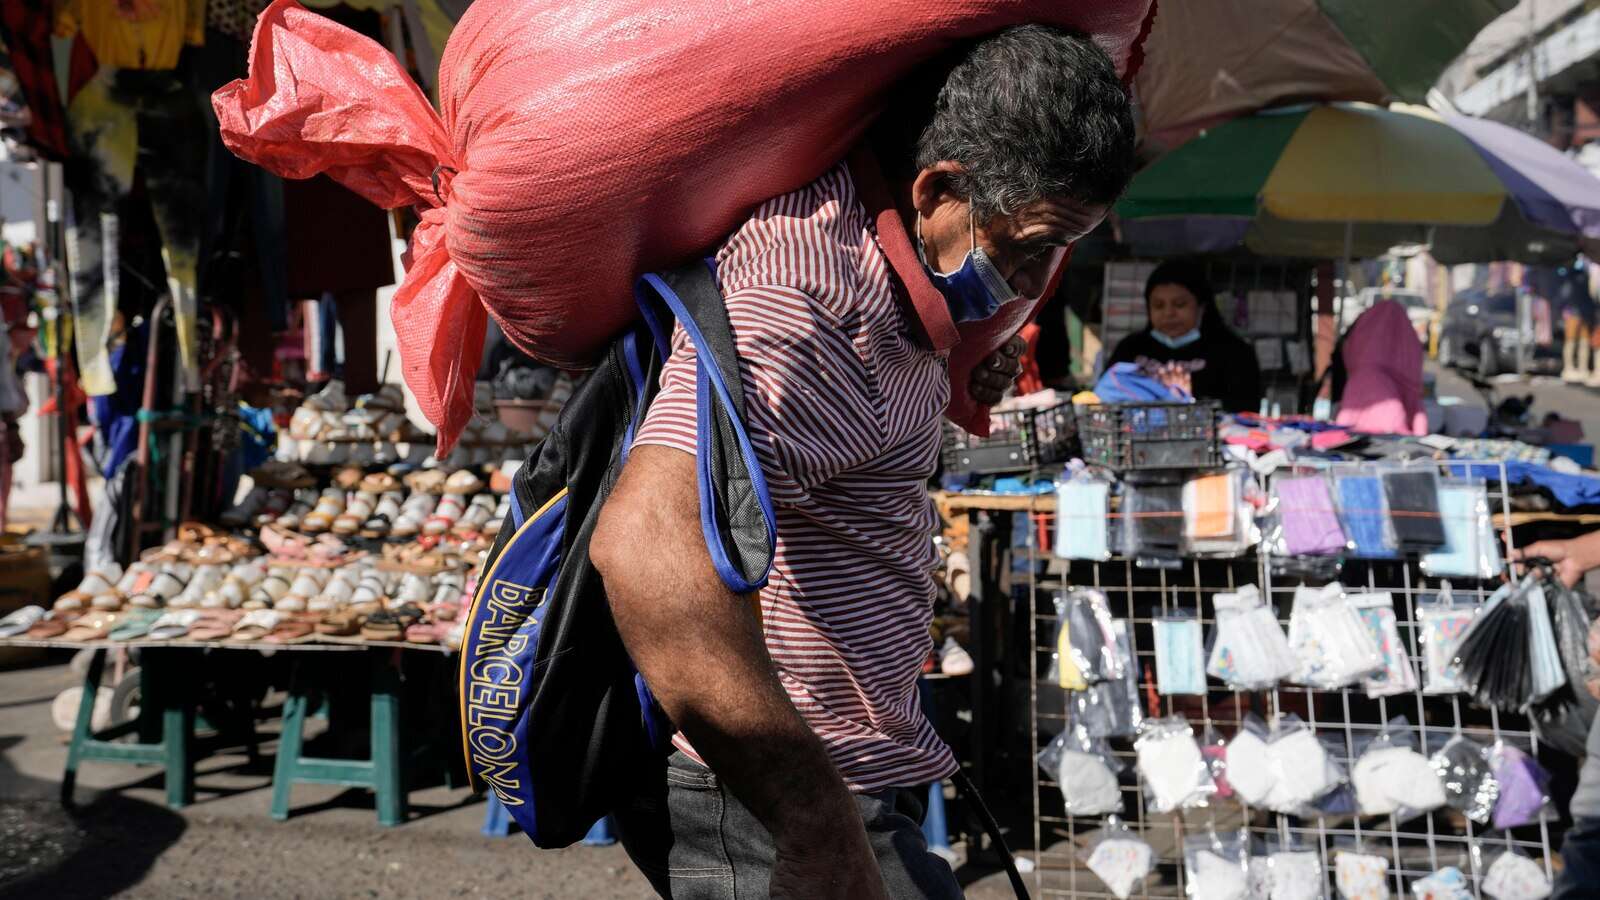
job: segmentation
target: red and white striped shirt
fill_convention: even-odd
[[[920,345],[894,292],[889,264],[847,166],[840,164],[810,185],[762,205],[718,252],[718,273],[739,355],[749,430],[776,507],[777,543],[773,575],[760,597],[766,644],[791,701],[822,740],[849,787],[858,792],[925,784],[952,774],[956,762],[921,711],[916,683],[932,645],[929,629],[935,590],[931,574],[938,561],[933,539],[940,522],[925,488],[938,456],[949,382],[944,358]],[[694,350],[680,327],[662,377],[662,389],[650,409],[636,441],[696,452]],[[694,753],[680,734],[678,748]]]

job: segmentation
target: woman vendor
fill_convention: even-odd
[[[1218,401],[1229,412],[1254,412],[1260,407],[1261,385],[1259,366],[1253,347],[1226,327],[1215,305],[1214,293],[1202,267],[1186,261],[1170,261],[1158,266],[1148,279],[1145,291],[1149,326],[1120,340],[1107,364],[1148,361],[1161,366],[1163,380],[1187,387],[1197,399]]]

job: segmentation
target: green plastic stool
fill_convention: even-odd
[[[370,652],[372,671],[370,758],[364,759],[330,759],[302,756],[303,733],[312,687],[304,683],[298,661],[291,675],[289,695],[284,705],[283,728],[274,770],[271,818],[282,822],[289,817],[289,795],[295,783],[327,784],[371,789],[375,793],[378,821],[381,826],[401,825],[407,818],[407,801],[400,744],[400,677],[397,657],[401,650]]]
[[[195,727],[194,703],[177,674],[186,655],[198,651],[175,648],[146,648],[141,653],[140,714],[138,719],[97,732],[92,731],[93,711],[104,670],[106,649],[95,650],[82,684],[82,695],[62,777],[61,800],[65,806],[72,806],[78,767],[88,761],[164,767],[168,807],[178,810],[194,801],[194,769],[190,743]],[[120,742],[116,739],[137,733],[141,739],[138,743]],[[159,740],[152,739],[159,732]]]

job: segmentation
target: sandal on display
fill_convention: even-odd
[[[482,493],[475,496],[452,530],[456,533],[466,535],[481,534],[494,515],[498,501],[494,494]]]
[[[195,608],[200,606],[205,596],[221,584],[227,573],[227,568],[222,565],[201,565],[196,568],[186,587],[178,594],[168,600],[167,606],[173,608]]]
[[[290,589],[290,583],[283,573],[275,569],[251,590],[243,608],[251,610],[270,609],[278,599],[287,595]]]
[[[293,490],[313,487],[316,483],[315,477],[301,464],[274,460],[266,463],[248,473],[255,484],[272,489],[286,489]]]
[[[292,531],[297,530],[301,527],[303,521],[315,508],[321,496],[312,490],[301,490],[296,492],[292,505],[281,515],[275,520],[275,524],[280,528]]]
[[[435,468],[429,468],[413,472],[404,479],[405,483],[414,493],[438,496],[445,493],[445,487],[448,477],[442,470]]]
[[[332,484],[342,490],[349,491],[356,490],[365,476],[364,470],[355,466],[345,466],[338,470],[332,478]]]
[[[946,637],[944,642],[939,652],[940,668],[943,674],[951,676],[963,676],[971,674],[974,668],[974,662],[968,651],[957,642],[954,637]]]
[[[303,406],[320,411],[331,412],[344,412],[350,408],[350,403],[345,391],[343,381],[336,378],[329,380],[325,386],[305,399]]]
[[[395,384],[385,384],[376,392],[362,395],[356,400],[356,405],[361,408],[388,411],[403,411],[405,406],[403,394],[399,385]]]
[[[377,503],[377,495],[361,490],[355,494],[341,515],[334,519],[331,530],[336,534],[343,536],[355,535],[373,514]]]
[[[319,594],[308,600],[306,607],[308,611],[325,613],[346,605],[354,594],[356,585],[359,581],[359,575],[347,570],[336,574]]]
[[[415,537],[420,531],[424,523],[438,505],[438,498],[433,495],[419,492],[411,495],[401,507],[400,516],[393,522],[390,533],[393,538],[405,539]]]
[[[429,535],[442,535],[448,533],[455,525],[465,511],[466,499],[458,494],[446,494],[440,501],[433,514],[423,523],[423,533]]]
[[[165,606],[169,600],[178,596],[186,589],[189,579],[192,575],[192,567],[185,564],[167,564],[151,581],[144,590],[132,596],[128,602],[133,607],[148,609],[157,609]]]
[[[202,617],[202,612],[194,609],[173,609],[162,613],[151,625],[147,633],[148,637],[155,640],[174,640],[187,636],[191,629]]]
[[[352,608],[345,608],[336,610],[322,617],[314,628],[319,635],[334,637],[350,637],[356,635],[367,620],[368,613]]]
[[[23,635],[26,639],[35,640],[48,640],[60,638],[68,629],[71,621],[63,613],[52,613],[46,617],[40,620]]]
[[[227,527],[234,528],[246,527],[253,522],[256,516],[265,506],[271,494],[269,489],[260,485],[252,487],[243,499],[236,505],[220,514],[218,518],[219,523]]]
[[[448,626],[430,622],[419,622],[406,628],[404,632],[404,639],[407,643],[431,645],[439,643],[442,637],[442,632],[448,630]]]
[[[359,489],[377,495],[387,494],[393,492],[399,492],[402,486],[399,479],[386,472],[381,472],[366,476],[359,485]]]
[[[46,612],[42,607],[33,605],[23,607],[12,612],[0,620],[0,638],[8,638],[15,637],[29,631],[45,618]]]
[[[380,497],[373,513],[362,526],[360,533],[363,538],[381,539],[389,536],[394,522],[400,517],[402,495],[398,492],[388,492]]]
[[[248,612],[234,625],[229,636],[231,640],[246,641],[258,640],[276,629],[284,619],[284,615],[272,609],[256,609]]]
[[[287,593],[273,602],[273,608],[281,611],[296,612],[306,611],[311,599],[321,595],[326,583],[328,570],[302,569],[292,582]]]
[[[406,604],[395,608],[381,610],[370,615],[360,629],[360,634],[363,639],[375,641],[402,641],[406,629],[418,623],[422,617],[421,609],[412,604]]]
[[[307,534],[317,535],[329,531],[335,519],[344,513],[346,502],[345,493],[337,488],[328,488],[321,494],[314,509],[305,515],[302,521],[301,530]]]
[[[109,568],[87,573],[75,589],[63,595],[54,602],[53,608],[59,610],[82,610],[95,598],[107,594],[118,593],[117,583],[125,576],[120,567],[113,563]]]
[[[447,494],[462,495],[470,495],[475,494],[483,490],[484,486],[482,479],[469,469],[461,469],[451,474],[445,481],[445,490]]]
[[[120,619],[117,613],[102,611],[96,611],[87,614],[73,621],[61,636],[62,641],[93,641],[104,640]]]
[[[296,560],[306,558],[313,540],[284,526],[274,524],[263,526],[260,532],[260,542],[272,556]]]
[[[120,617],[115,627],[108,632],[107,639],[115,641],[126,641],[146,637],[154,624],[164,613],[159,609],[136,609],[128,612]]]
[[[187,636],[189,640],[204,641],[218,641],[226,638],[231,634],[233,627],[241,620],[243,613],[237,610],[207,610],[202,612],[200,618],[192,625]]]
[[[276,626],[272,631],[261,638],[262,642],[284,644],[298,644],[315,638],[318,617],[307,617],[302,614],[288,616]]]

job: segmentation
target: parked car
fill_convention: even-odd
[[[1516,371],[1519,345],[1526,345],[1525,370],[1531,374],[1558,374],[1562,367],[1560,336],[1548,345],[1539,345],[1519,327],[1518,294],[1511,290],[1487,292],[1478,288],[1459,293],[1452,298],[1440,323],[1437,358],[1442,366],[1472,371],[1484,378]]]

